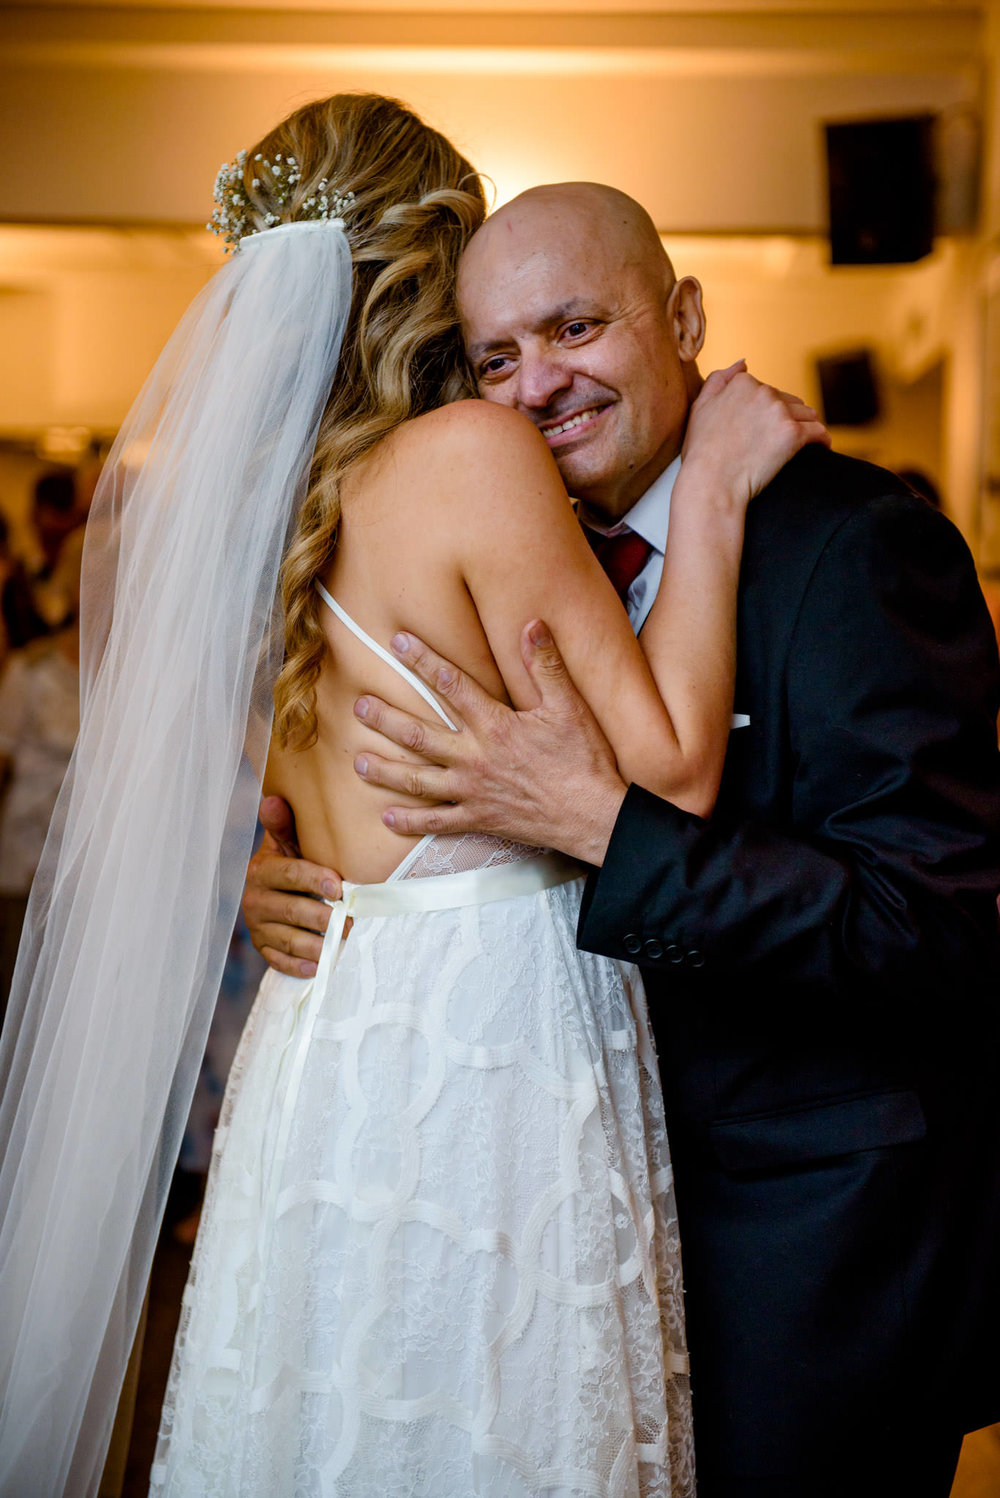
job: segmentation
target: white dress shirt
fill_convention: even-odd
[[[679,454],[624,516],[611,527],[584,506],[581,511],[581,516],[588,528],[603,536],[615,536],[628,529],[639,535],[653,548],[644,566],[629,588],[626,605],[630,620],[637,636],[645,622],[657,594],[662,574],[669,521],[672,491],[681,465]]]

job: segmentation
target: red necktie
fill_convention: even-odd
[[[593,551],[623,604],[627,605],[628,590],[645,565],[654,548],[638,534],[626,528],[618,534],[609,537],[587,530],[587,537]]]

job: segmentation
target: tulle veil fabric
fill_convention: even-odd
[[[351,258],[342,223],[282,225],[248,239],[191,305],[125,422],[96,495],[83,561],[81,731],[34,885],[0,1055],[0,1492],[22,1498],[87,1498],[96,1495],[122,1378],[141,1308],[159,1224],[202,1054],[249,855],[283,641],[275,590],[285,537],[305,487],[320,418],[334,378],[351,295]]]

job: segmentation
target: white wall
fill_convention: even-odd
[[[0,434],[32,433],[51,425],[85,425],[101,433],[114,432],[183,311],[223,257],[218,242],[207,233],[0,227],[0,348],[5,349],[0,369]]]

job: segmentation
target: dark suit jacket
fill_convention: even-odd
[[[885,471],[809,447],[750,506],[740,592],[736,707],[751,723],[733,730],[717,810],[707,823],[636,787],[629,788],[604,864],[588,881],[578,932],[581,947],[641,963],[659,1052],[678,1191],[700,1473],[763,1478],[820,1472],[915,1417],[958,1430],[1000,1419],[1000,1083],[998,1079],[1000,767],[997,751],[998,666],[995,640],[966,546],[952,525]]]

